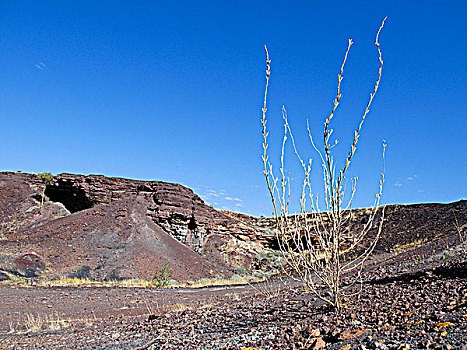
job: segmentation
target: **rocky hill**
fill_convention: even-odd
[[[168,262],[176,280],[194,280],[205,277],[230,277],[240,265],[250,270],[256,267],[255,258],[263,252],[277,249],[274,231],[274,221],[270,218],[252,216],[217,210],[207,205],[191,190],[181,185],[157,181],[143,181],[91,175],[58,174],[48,184],[33,174],[2,172],[0,176],[0,271],[17,276],[54,278],[74,276],[103,280],[129,278],[151,278],[156,270]],[[377,251],[390,252],[408,246],[449,236],[467,225],[467,201],[463,200],[455,203],[444,204],[391,205],[386,207],[385,220]],[[367,210],[361,209],[354,212],[349,231],[354,230],[369,215]]]
[[[49,185],[32,174],[0,172],[0,269],[22,276],[46,275],[51,277],[68,276],[86,276],[99,279],[132,278],[149,278],[164,262],[169,262],[176,279],[183,280],[217,276],[228,277],[240,265],[248,268],[256,256],[268,243],[268,239],[258,230],[208,206],[191,190],[180,185],[156,181],[142,181],[91,175],[87,176],[67,174],[55,175]],[[46,201],[41,205],[43,192]]]
[[[446,204],[432,203],[423,204],[391,205],[386,205],[383,227],[381,236],[376,247],[376,251],[383,252],[389,252],[428,242],[455,234],[460,230],[464,231],[467,226],[467,200],[462,200],[455,202]],[[226,215],[239,220],[248,225],[264,232],[272,232],[275,227],[275,219],[267,217],[254,217],[248,215],[223,211]],[[361,228],[363,224],[367,222],[370,211],[367,209],[357,209],[352,211],[351,217],[348,227],[348,231],[355,232]],[[375,226],[368,236],[374,235],[377,231]],[[380,209],[375,222],[379,222]],[[323,213],[323,220],[327,221],[327,216]]]

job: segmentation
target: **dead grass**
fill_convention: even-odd
[[[54,280],[46,281],[40,281],[37,285],[46,287],[67,286],[94,287],[121,287],[126,288],[139,287],[141,288],[156,287],[155,283],[151,280],[137,279],[115,280],[107,281],[102,281],[94,280],[87,278],[63,278]]]
[[[8,280],[0,281],[0,284],[11,285],[9,284],[20,285],[24,285],[28,282],[27,281],[25,277],[18,277],[7,272],[3,271],[1,271],[11,279]]]
[[[199,288],[221,286],[238,285],[242,285],[249,284],[253,282],[261,282],[266,280],[266,277],[257,278],[250,276],[243,277],[233,278],[226,279],[228,278],[214,278],[210,279],[206,278],[195,281],[182,282],[178,282],[169,284],[169,287],[176,288]]]
[[[274,299],[278,298],[282,293],[282,291],[290,289],[286,281],[282,279],[268,279],[263,282],[258,284],[250,284],[251,287],[260,295],[267,300]]]
[[[427,240],[420,239],[410,243],[403,245],[395,245],[393,249],[394,252],[400,252],[410,248],[414,248],[422,246],[423,244],[427,242]]]
[[[155,299],[150,307],[149,303],[145,300],[144,302],[149,315],[163,314],[173,312],[181,312],[189,310],[194,310],[210,308],[217,304],[219,302],[210,298],[205,300],[193,301],[182,302],[182,301],[174,303],[167,299],[163,298],[160,300]]]
[[[68,322],[60,317],[57,312],[53,312],[53,313],[49,315],[45,315],[41,316],[39,313],[35,315],[31,313],[26,314],[26,318],[24,322],[24,333],[37,332],[49,330],[52,331],[56,331],[65,328],[69,326]],[[14,331],[14,327],[10,321],[10,331]]]
[[[94,321],[102,320],[95,317],[93,318],[64,318],[54,311],[52,313],[48,314],[33,313],[21,314],[13,318],[10,313],[8,325],[9,327],[8,334],[23,334],[39,332],[57,331],[69,328],[72,324],[81,323],[87,327],[92,326]]]
[[[193,303],[178,303],[171,305],[167,305],[165,309],[169,312],[181,312],[185,311],[192,310],[204,309],[214,307],[215,303],[211,301],[203,301],[205,302]]]
[[[152,280],[136,279],[115,280],[109,281],[99,281],[86,278],[63,278],[59,279],[46,281],[39,281],[37,285],[44,287],[64,287],[69,286],[92,287],[109,287],[132,288],[161,288],[158,283]],[[253,282],[260,282],[266,280],[266,277],[257,278],[250,276],[244,276],[246,277],[226,278],[205,278],[194,281],[187,281],[183,282],[173,281],[169,282],[168,285],[162,288],[197,288],[221,286],[249,284]],[[24,283],[25,279],[17,279],[16,283]]]

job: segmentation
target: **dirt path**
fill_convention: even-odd
[[[0,334],[10,332],[13,328],[17,331],[25,330],[28,315],[33,316],[58,318],[78,328],[91,321],[118,318],[132,319],[136,321],[147,318],[149,314],[164,313],[168,311],[180,311],[188,309],[209,307],[230,300],[237,300],[243,297],[280,290],[285,285],[282,280],[273,282],[244,285],[224,286],[194,289],[190,288],[167,289],[153,288],[91,287],[23,287],[1,286],[0,291]],[[287,281],[290,286],[293,282]]]

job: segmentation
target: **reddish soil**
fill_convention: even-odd
[[[375,256],[367,266],[361,295],[339,312],[330,309],[298,284],[285,280],[252,285],[195,289],[91,288],[0,288],[1,305],[0,310],[3,317],[1,321],[0,348],[11,349],[239,349],[251,347],[259,349],[310,349],[323,347],[331,349],[461,349],[467,342],[467,255],[465,246],[460,244],[456,235],[395,254]],[[59,330],[45,330],[23,334],[10,331],[9,321],[17,331],[25,331],[25,313],[48,315],[54,312],[67,321],[68,326]]]

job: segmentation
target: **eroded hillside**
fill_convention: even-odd
[[[258,230],[207,205],[191,190],[180,185],[155,181],[142,181],[91,175],[87,176],[67,174],[56,175],[51,183],[46,185],[33,174],[11,173],[0,173],[0,219],[2,223],[1,252],[1,269],[24,276],[43,274],[53,277],[64,276],[87,276],[98,279],[133,278],[150,278],[157,267],[169,261],[176,279],[193,279],[218,276],[229,277],[238,266],[249,268],[256,255],[269,244],[268,239]],[[41,206],[42,194],[45,188],[45,204]]]

